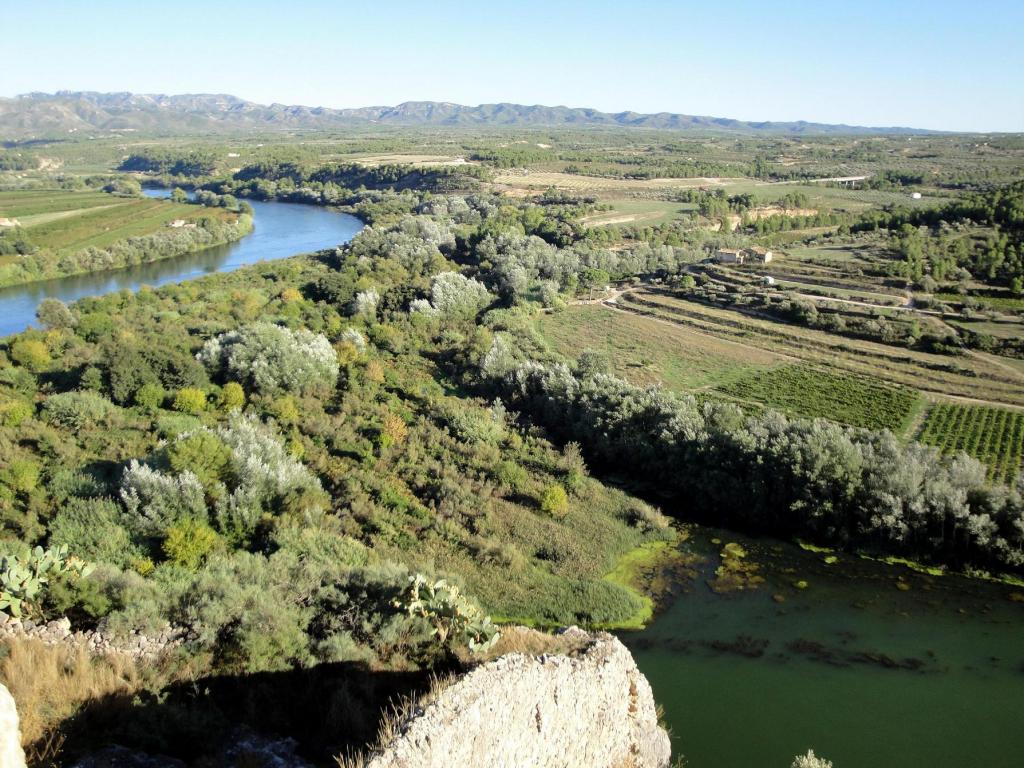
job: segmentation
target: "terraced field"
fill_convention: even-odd
[[[571,306],[563,311],[544,315],[537,321],[538,330],[555,351],[567,358],[575,359],[585,348],[601,353],[607,361],[611,371],[636,384],[645,385],[659,383],[678,392],[720,386],[785,363],[786,358],[766,350],[755,349],[641,316],[612,312],[600,305]]]
[[[771,408],[804,418],[828,418],[853,426],[891,430],[902,435],[920,408],[922,400],[915,390],[888,385],[867,377],[831,371],[824,367],[796,362],[794,358],[720,338],[648,317],[613,311],[598,305],[584,305],[545,315],[538,320],[538,330],[555,351],[571,360],[586,348],[602,354],[613,372],[639,385],[660,384],[672,390],[697,394],[700,399],[736,401],[747,410]]]
[[[950,454],[963,451],[985,463],[989,469],[989,478],[1010,483],[1021,470],[1024,453],[1024,413],[1005,409],[956,404],[937,404],[930,409],[918,438],[921,442],[939,447],[944,453]]]
[[[987,401],[999,405],[1024,406],[1024,370],[1001,359],[979,353],[965,358],[914,351],[872,342],[842,338],[820,331],[686,300],[662,290],[638,289],[622,296],[618,302],[618,308],[726,339],[733,340],[751,348],[765,350],[846,373],[875,378],[889,384],[952,397]]]

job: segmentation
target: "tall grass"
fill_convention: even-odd
[[[163,676],[155,667],[144,666],[125,655],[92,656],[86,648],[64,645],[48,646],[35,639],[10,639],[0,645],[0,680],[14,697],[20,720],[22,741],[30,765],[50,765],[58,758],[64,741],[62,729],[84,704],[114,694],[134,694]]]

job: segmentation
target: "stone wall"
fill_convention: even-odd
[[[155,657],[182,644],[188,634],[185,629],[168,627],[153,637],[139,632],[133,632],[125,637],[120,637],[101,629],[73,631],[69,620],[64,618],[48,622],[38,622],[13,618],[0,611],[0,640],[7,638],[25,638],[38,640],[47,645],[64,644],[83,647],[94,655],[113,653],[125,654],[137,658]]]
[[[399,735],[366,763],[367,768],[444,768],[448,766],[481,766],[489,768],[664,768],[670,764],[670,743],[667,733],[659,726],[651,689],[628,650],[612,635],[601,633],[591,636],[571,628],[588,641],[583,650],[572,656],[511,654],[481,666],[437,694],[436,699],[406,720]]]

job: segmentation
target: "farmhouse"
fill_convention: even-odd
[[[727,263],[744,264],[745,253],[743,249],[722,248],[717,250],[715,254],[716,261],[720,263]]]
[[[19,226],[20,222],[17,220],[19,219],[2,217],[0,220],[0,227],[12,227]]]
[[[185,226],[186,222],[182,219],[175,219],[168,223],[167,227],[168,226],[172,228],[180,228]]]
[[[743,264],[748,260],[753,262],[764,263],[766,264],[771,262],[773,258],[773,252],[765,248],[757,246],[739,249],[731,248],[723,248],[716,250],[714,258],[719,263]]]
[[[766,264],[771,262],[773,258],[773,252],[765,248],[758,246],[754,246],[746,249],[746,254],[751,260]]]

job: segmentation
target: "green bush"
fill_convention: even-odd
[[[38,463],[29,459],[20,458],[11,460],[6,467],[0,470],[0,481],[16,492],[28,494],[36,488],[40,479],[41,469]]]
[[[175,473],[193,472],[205,488],[223,480],[229,471],[231,452],[227,445],[214,433],[208,430],[199,430],[182,439],[176,440],[168,446],[166,453],[168,462]]]
[[[552,484],[546,488],[541,497],[540,502],[541,509],[546,513],[556,517],[563,517],[568,511],[569,503],[568,496],[564,488],[561,484]]]
[[[30,403],[20,399],[11,399],[0,402],[0,426],[9,427],[16,427],[20,425],[34,414],[34,406]]]
[[[218,548],[219,538],[216,532],[206,524],[193,520],[186,520],[169,528],[163,546],[163,552],[169,561],[191,570],[195,570]]]
[[[101,395],[90,391],[74,391],[52,395],[45,400],[42,407],[43,413],[47,421],[72,429],[86,429],[105,425],[116,412],[116,406]]]
[[[528,472],[521,466],[513,461],[506,460],[499,463],[496,470],[495,476],[498,482],[504,487],[514,492],[521,492],[525,487],[529,478]]]
[[[44,342],[28,337],[21,337],[16,340],[11,347],[10,355],[13,360],[31,371],[39,371],[47,367],[51,361],[49,349]]]
[[[188,414],[170,413],[162,413],[156,419],[156,432],[161,439],[173,439],[184,433],[193,431],[202,428],[201,420]]]
[[[220,408],[227,413],[244,408],[246,401],[246,396],[244,390],[240,384],[232,381],[225,384],[221,390],[219,401]]]
[[[162,386],[155,382],[148,382],[140,387],[134,394],[135,403],[140,407],[150,412],[156,411],[163,403],[166,397],[166,393]]]
[[[141,552],[133,545],[129,532],[121,523],[122,508],[113,500],[108,498],[70,498],[50,523],[50,544],[63,545],[87,560],[111,563],[121,567],[128,567],[132,560],[140,556]]]
[[[205,393],[201,390],[190,387],[186,387],[179,390],[175,395],[173,403],[174,410],[188,414],[196,415],[202,413],[206,408],[207,402]]]

